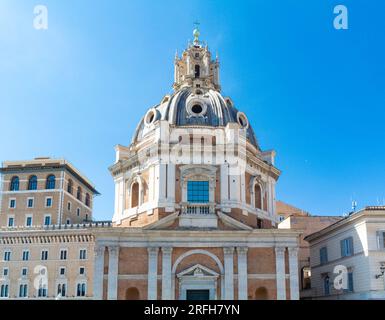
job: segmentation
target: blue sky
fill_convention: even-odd
[[[30,159],[39,156],[64,157],[70,161],[93,181],[102,195],[95,199],[95,219],[108,219],[112,218],[114,186],[107,167],[114,163],[114,144],[128,145],[135,127],[148,108],[158,103],[165,94],[170,93],[173,79],[173,60],[176,48],[180,53],[192,37],[193,22],[199,19],[202,39],[207,41],[212,52],[218,52],[221,63],[221,82],[224,95],[231,96],[237,107],[247,114],[263,149],[275,149],[277,153],[277,167],[283,171],[277,185],[277,198],[316,214],[335,215],[350,211],[352,197],[361,207],[385,202],[385,62],[385,26],[383,1],[272,0],[258,1],[165,1],[86,1],[70,0],[62,1],[0,0],[0,123],[2,136],[0,144],[0,160]],[[333,7],[338,4],[345,4],[349,11],[349,30],[333,29]],[[42,3],[48,7],[49,27],[45,31],[33,29],[33,7]]]

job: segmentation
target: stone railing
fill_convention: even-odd
[[[202,214],[200,215],[214,214],[215,212],[215,204],[211,203],[185,203],[181,204],[182,214],[191,215]]]
[[[85,221],[85,222],[74,224],[60,224],[42,225],[28,226],[30,227],[25,226],[21,226],[7,227],[4,226],[0,228],[0,231],[21,231],[30,230],[28,231],[37,230],[52,230],[81,229],[90,228],[111,227],[113,222],[109,221]]]

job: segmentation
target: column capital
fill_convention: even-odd
[[[285,251],[286,248],[284,247],[275,247],[275,252],[277,256],[279,256],[284,255]]]
[[[297,247],[289,247],[288,250],[289,256],[292,257],[297,257],[298,255],[299,248]]]
[[[173,248],[171,247],[162,247],[161,250],[163,254],[167,254],[168,255],[172,253]]]
[[[158,254],[159,250],[159,248],[157,247],[148,247],[147,250],[150,255],[154,255]]]
[[[119,246],[108,246],[109,255],[114,256],[118,255],[119,251]]]
[[[223,250],[224,250],[224,254],[227,255],[232,255],[234,252],[234,247],[224,247]]]
[[[248,247],[242,246],[244,247],[237,247],[236,249],[238,254],[247,254],[248,250]]]
[[[99,257],[103,255],[104,255],[105,250],[105,246],[97,246],[97,244],[94,248],[95,257]]]

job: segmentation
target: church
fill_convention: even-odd
[[[115,200],[112,226],[92,229],[95,243],[93,271],[93,299],[170,299],[193,300],[299,299],[298,256],[300,230],[278,229],[279,217],[276,211],[275,187],[281,172],[274,165],[275,151],[262,151],[247,115],[238,109],[230,97],[221,96],[219,58],[213,58],[207,46],[200,39],[200,32],[196,28],[193,33],[194,40],[181,55],[175,55],[173,93],[160,99],[159,103],[148,109],[139,123],[129,145],[116,145],[116,160],[109,169],[115,183]]]

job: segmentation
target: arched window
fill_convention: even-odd
[[[27,297],[28,295],[28,289],[27,284],[21,284],[19,287],[19,297]]]
[[[77,296],[85,296],[86,294],[86,284],[84,283],[80,283],[78,284],[77,285]]]
[[[58,287],[57,294],[63,296],[61,297],[66,296],[66,285],[64,284],[58,284]]]
[[[262,209],[262,193],[261,188],[259,184],[256,184],[254,187],[254,194],[255,204],[255,208]]]
[[[135,287],[131,287],[126,290],[126,300],[140,300],[140,295],[138,289]]]
[[[264,287],[258,287],[260,288],[256,289],[255,294],[255,299],[258,300],[267,300],[268,298],[268,292],[266,288]]]
[[[53,175],[49,175],[46,180],[46,189],[55,189],[55,176]]]
[[[195,78],[199,78],[200,76],[200,66],[199,65],[195,65]]]
[[[8,297],[8,284],[5,284],[1,285],[0,293],[0,297]]]
[[[90,204],[90,196],[87,192],[86,197],[85,203],[87,207],[88,206],[89,208]]]
[[[139,184],[138,182],[134,182],[131,187],[131,208],[137,207],[139,204]]]
[[[15,176],[13,177],[12,177],[10,185],[10,191],[18,191],[19,189],[19,177]]]
[[[67,192],[71,194],[73,193],[73,181],[70,179],[69,179],[67,187]]]
[[[28,190],[37,190],[37,177],[34,175],[30,177],[28,183]]]
[[[77,199],[81,201],[82,199],[82,190],[80,186],[77,188]]]

